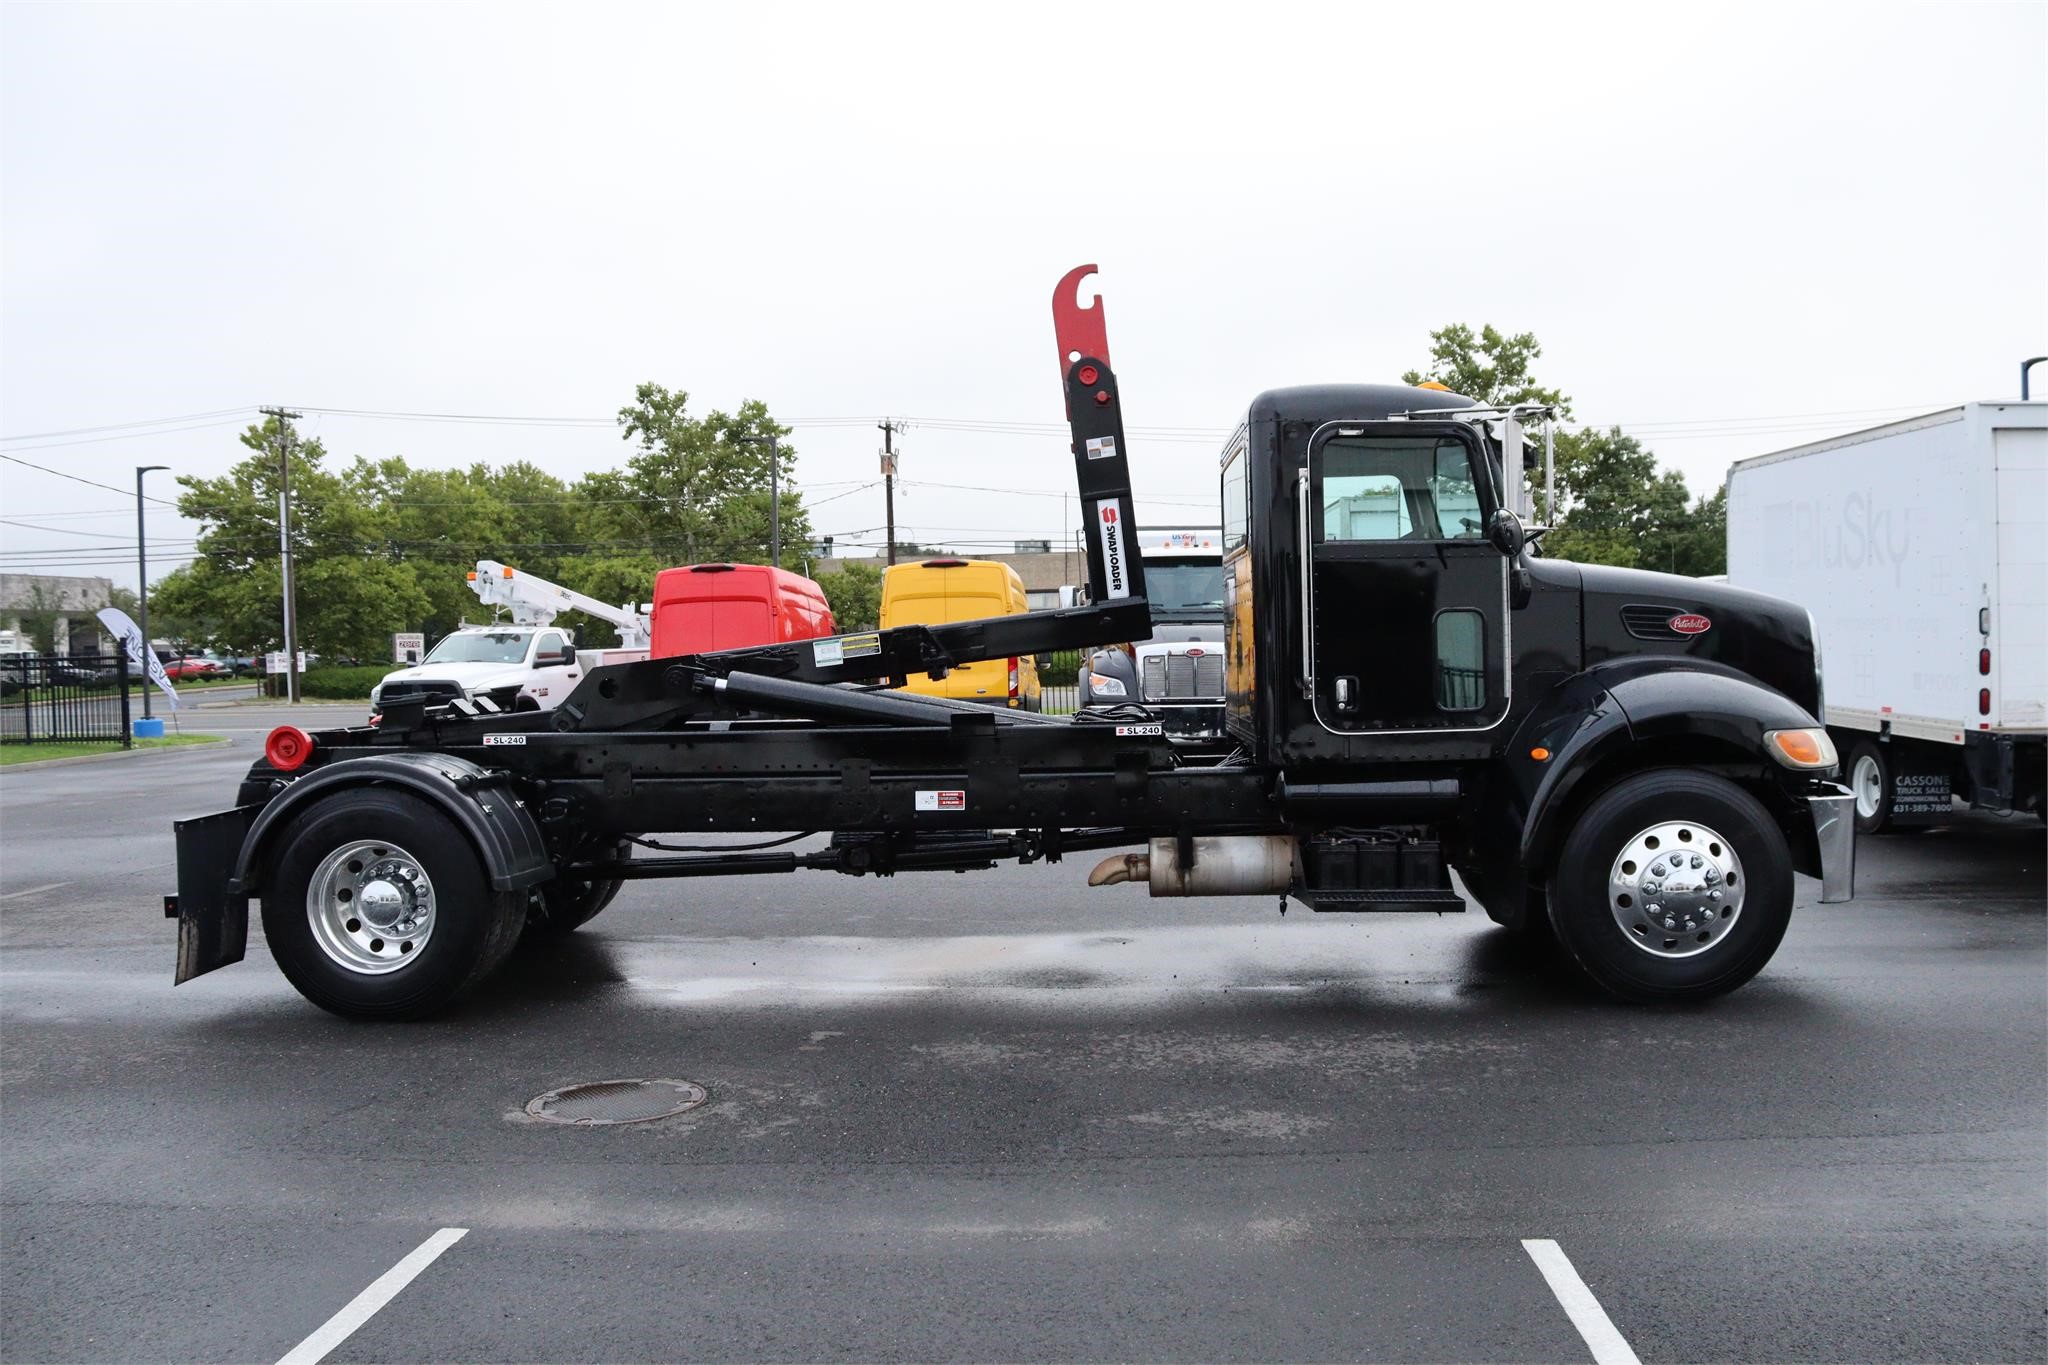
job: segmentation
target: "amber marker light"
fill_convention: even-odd
[[[1784,766],[1803,769],[1823,769],[1835,767],[1838,760],[1834,744],[1823,728],[1767,731],[1765,738],[1774,758]]]
[[[1529,755],[1532,760],[1539,762],[1547,761],[1551,756],[1551,751],[1544,747],[1538,746],[1531,749]]]

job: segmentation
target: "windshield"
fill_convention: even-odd
[[[1213,612],[1219,614],[1223,607],[1223,573],[1220,562],[1181,562],[1148,560],[1145,565],[1146,591],[1155,613],[1186,615]]]
[[[520,631],[492,631],[488,632],[458,632],[444,637],[427,656],[425,663],[486,662],[495,663],[519,663],[525,660],[530,633]]]

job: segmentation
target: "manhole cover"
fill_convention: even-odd
[[[620,1079],[568,1086],[539,1095],[526,1105],[526,1113],[543,1121],[580,1126],[600,1126],[644,1122],[682,1113],[704,1103],[709,1093],[701,1086],[687,1081],[664,1079]]]

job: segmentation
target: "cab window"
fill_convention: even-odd
[[[1482,509],[1467,447],[1456,439],[1437,437],[1339,437],[1322,447],[1322,539],[1326,542],[1480,539],[1483,531]]]
[[[1248,495],[1245,447],[1240,443],[1232,449],[1225,462],[1222,477],[1223,547],[1226,551],[1245,543],[1247,535]]]

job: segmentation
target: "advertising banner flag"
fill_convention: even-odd
[[[139,676],[145,676],[162,690],[172,708],[177,709],[178,696],[160,660],[148,647],[140,628],[126,613],[115,607],[107,607],[97,612],[97,617],[112,636],[119,640],[130,661],[132,671]]]

